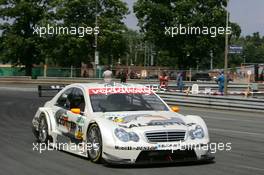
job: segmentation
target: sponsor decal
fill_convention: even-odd
[[[80,126],[84,126],[84,123],[85,119],[83,117],[79,116],[76,121],[76,123]]]
[[[143,114],[133,115],[126,115],[110,114],[111,115],[106,115],[106,117],[110,117],[108,119],[113,121],[114,122],[118,123],[127,124],[127,126],[122,125],[122,127],[127,127],[131,128],[133,127],[152,126],[159,126],[178,125],[186,125],[186,124],[182,119],[175,117],[167,117],[156,115]],[[144,121],[143,123],[141,119],[145,120]]]
[[[126,87],[120,86],[122,87],[112,87],[96,88],[90,88],[88,89],[88,93],[91,95],[99,95],[118,94],[145,94],[149,95],[154,93],[153,92],[150,87]]]
[[[78,128],[75,134],[75,138],[81,140],[83,140],[83,136],[82,127],[80,126],[78,126]]]
[[[139,150],[143,151],[156,150],[168,150],[172,151],[172,153],[177,150],[183,151],[188,150],[199,150],[208,151],[213,154],[214,154],[218,151],[231,151],[232,149],[232,143],[230,142],[222,143],[224,142],[216,143],[212,142],[212,143],[203,144],[191,143],[187,143],[179,141],[180,142],[174,143],[157,144],[153,144],[153,146],[117,146],[117,144],[114,148],[117,150]]]
[[[55,116],[57,124],[65,127],[70,132],[74,131],[76,128],[76,124],[74,122],[70,121],[69,120],[69,119],[66,113],[68,111],[64,110],[60,110],[56,112]]]
[[[122,118],[116,118],[114,121],[114,122],[119,123],[123,123],[124,121],[124,119]]]
[[[115,146],[115,149],[118,150],[156,150],[156,146]]]

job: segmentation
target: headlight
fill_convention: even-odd
[[[131,141],[138,142],[139,140],[139,136],[134,132],[130,132],[129,135]]]
[[[197,139],[195,138],[202,139],[204,136],[204,132],[203,128],[199,125],[198,125],[195,127],[196,128],[189,131],[189,136],[190,134],[191,139]]]
[[[121,128],[116,128],[114,132],[115,136],[120,140],[124,142],[132,141],[137,142],[139,141],[139,136],[134,132],[128,132]]]

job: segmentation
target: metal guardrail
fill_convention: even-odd
[[[39,97],[52,97],[65,87],[65,85],[38,85],[38,93]],[[44,95],[43,93],[44,91]]]
[[[233,110],[242,111],[259,112],[264,113],[264,99],[255,99],[251,98],[251,99],[246,98],[230,97],[219,96],[207,95],[187,95],[182,93],[170,92],[157,92],[158,95],[169,105],[175,105],[191,107],[208,108],[216,109]],[[38,87],[38,91],[39,97],[51,97],[53,96],[65,86],[61,84],[59,85],[39,85]]]
[[[58,84],[56,83],[63,84],[81,83],[96,82],[102,82],[103,80],[104,79],[94,78],[72,78],[52,77],[39,77],[36,79],[31,79],[31,77],[23,76],[20,77],[18,76],[14,77],[0,77],[0,82],[7,83],[16,83],[37,84]],[[212,81],[210,82],[184,82],[185,86],[185,88],[190,87],[194,84],[199,84],[200,89],[210,88],[214,90],[218,89],[218,85],[214,82]],[[149,84],[154,84],[158,85],[159,81],[155,79],[128,79],[128,82],[132,83]],[[228,87],[231,91],[232,89],[239,90],[246,90],[248,84],[242,83],[230,83],[229,82]],[[176,81],[170,81],[168,86],[174,89],[177,89],[176,85]],[[120,82],[120,79],[113,79],[113,81],[118,82]]]
[[[217,109],[233,110],[242,111],[259,112],[264,113],[264,100],[262,99],[252,99],[242,98],[232,97],[214,96],[208,95],[210,96],[196,95],[188,95],[179,93],[165,92],[161,92],[157,93],[164,101],[170,105],[176,105],[181,106],[206,108]]]
[[[31,80],[31,76],[0,76],[0,79],[3,80],[15,80],[13,79],[22,80]]]

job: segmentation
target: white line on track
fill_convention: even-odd
[[[235,165],[236,167],[241,168],[252,170],[263,171],[264,171],[264,169],[255,167],[248,166],[242,165]]]
[[[212,131],[224,132],[238,134],[244,134],[258,136],[262,138],[264,138],[264,134],[260,133],[248,132],[242,131],[232,130],[224,129],[214,128],[210,128],[212,129],[208,129]]]
[[[245,111],[239,111],[225,110],[221,110],[205,108],[195,108],[187,107],[183,107],[182,110],[186,112],[183,113],[189,114],[187,113],[194,112],[203,112],[207,113],[208,116],[208,113],[211,113],[215,115],[216,114],[224,114],[228,116],[231,115],[233,116],[234,115],[241,117],[251,117],[251,118],[253,117],[264,118],[264,114],[262,113],[256,113],[258,112],[254,113]],[[250,115],[252,116],[249,116]]]
[[[264,116],[263,118],[262,116],[263,120],[244,120],[240,118],[241,119],[227,118],[216,117],[206,116],[202,116],[202,118],[206,118],[211,119],[219,120],[234,121],[246,122],[257,123],[264,122]]]
[[[259,171],[264,171],[264,169],[262,168],[254,167],[246,165],[240,165],[242,164],[238,165],[232,165],[232,167],[242,168],[245,169]],[[222,166],[226,166],[226,164],[224,163],[218,162],[217,164],[221,165]]]

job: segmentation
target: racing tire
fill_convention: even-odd
[[[91,161],[91,162],[96,163],[102,163],[102,139],[100,130],[97,124],[95,123],[89,127],[87,134],[87,144],[88,142],[91,146],[87,151],[89,157]]]
[[[48,143],[49,138],[48,131],[48,126],[47,121],[44,115],[42,115],[41,117],[40,115],[39,124],[39,130],[37,134],[33,134],[36,136],[38,142],[43,143]]]

